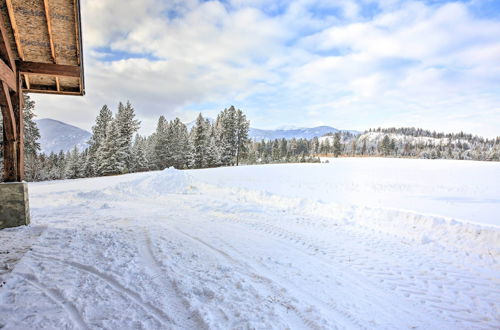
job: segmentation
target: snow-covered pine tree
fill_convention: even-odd
[[[214,126],[207,122],[207,127],[209,127],[210,132],[208,137],[207,154],[207,162],[206,166],[209,167],[217,167],[221,165],[220,154],[220,152],[217,144],[217,140],[216,131]]]
[[[379,148],[379,152],[386,156],[389,154],[390,150],[390,143],[391,143],[390,139],[388,135],[385,135],[381,142],[380,143]]]
[[[99,149],[104,142],[106,138],[107,129],[113,118],[112,112],[107,105],[103,105],[100,110],[99,114],[96,118],[95,124],[92,128],[92,136],[88,142],[89,146],[88,148],[89,150],[88,157],[84,171],[86,176],[94,176],[98,174],[98,157],[97,153]]]
[[[169,142],[170,150],[169,154],[172,166],[178,169],[186,168],[188,165],[188,154],[190,150],[189,145],[189,137],[186,125],[182,123],[179,118],[175,118],[174,120],[170,122],[169,130],[170,134],[170,144]]]
[[[197,118],[194,126],[191,131],[191,142],[193,146],[193,155],[194,161],[193,166],[196,168],[201,168],[206,167],[207,163],[208,145],[209,143],[208,138],[209,134],[207,124],[207,123],[200,112]]]
[[[233,165],[234,164],[238,146],[237,141],[237,112],[234,106],[232,106],[229,108],[224,110],[218,115],[216,123],[216,129],[217,131],[219,148],[221,156],[221,164],[225,166]]]
[[[169,125],[167,121],[164,116],[160,116],[158,122],[155,134],[153,144],[154,142],[154,162],[156,169],[162,170],[167,167],[169,153],[168,150],[168,135]]]
[[[134,109],[128,100],[125,105],[125,106],[120,102],[118,106],[118,111],[115,119],[116,123],[116,127],[118,131],[118,141],[117,145],[118,149],[117,155],[117,159],[120,164],[124,164],[123,173],[128,172],[131,165],[131,158],[132,150],[131,152],[132,142],[134,135],[138,130],[140,126],[140,121],[135,119],[135,114]]]
[[[40,180],[39,176],[41,168],[41,164],[39,162],[38,154],[40,150],[40,144],[37,142],[40,137],[40,133],[35,121],[34,122],[35,114],[34,115],[35,102],[26,94],[24,94],[24,106],[23,110],[24,122],[24,137],[25,159],[25,170],[26,180],[29,181]]]
[[[236,122],[235,126],[236,134],[236,165],[238,167],[241,156],[244,155],[247,150],[247,145],[249,141],[248,135],[250,124],[242,110],[238,109],[236,112]]]
[[[83,166],[82,165],[81,156],[76,146],[71,150],[71,151],[67,160],[66,169],[66,173],[65,177],[71,179],[78,178],[82,176],[82,170]]]
[[[98,151],[98,171],[99,175],[111,175],[124,173],[126,170],[126,165],[125,160],[127,155],[123,155],[123,149],[121,145],[122,141],[120,141],[120,133],[117,127],[116,120],[112,120],[110,124],[108,125],[106,134],[106,138],[100,147]]]
[[[147,171],[149,167],[149,163],[146,156],[147,146],[147,142],[146,138],[142,137],[138,134],[136,134],[132,148],[132,155],[131,172],[138,172]]]
[[[341,154],[342,150],[341,137],[340,132],[336,132],[334,136],[333,147],[333,151],[334,157],[338,157]]]

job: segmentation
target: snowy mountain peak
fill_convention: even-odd
[[[61,150],[65,152],[71,150],[75,145],[80,151],[88,147],[87,142],[91,136],[91,133],[87,131],[72,125],[56,120],[48,118],[42,118],[44,119],[35,120],[40,131],[41,138],[39,140],[41,148],[41,152],[48,154],[52,152],[57,153],[61,151]]]

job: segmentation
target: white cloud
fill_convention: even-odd
[[[318,122],[357,129],[387,124],[421,126],[438,129],[467,130],[492,136],[500,134],[500,111],[496,111],[500,102],[500,34],[500,22],[473,17],[466,4],[427,5],[418,1],[372,0],[346,1],[308,0],[285,1],[241,0],[200,2],[196,0],[137,0],[124,2],[115,0],[89,0],[83,2],[84,44],[87,94],[84,98],[44,96],[36,96],[39,115],[54,117],[89,129],[100,106],[105,103],[114,107],[118,101],[130,99],[144,123],[145,131],[153,129],[156,118],[161,114],[189,121],[199,109],[214,111],[214,107],[222,108],[234,102],[246,111],[257,126],[308,125]],[[382,11],[373,17],[362,17],[362,8],[368,3],[375,3]],[[128,54],[122,59],[113,59]]]

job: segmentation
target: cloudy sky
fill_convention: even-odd
[[[437,1],[361,0],[223,0],[216,1],[184,0],[84,0],[82,5],[86,87],[87,94],[83,97],[36,95],[38,117],[51,117],[89,130],[101,105],[107,104],[114,109],[120,100],[132,102],[142,123],[141,133],[151,133],[160,114],[172,119],[177,116],[186,122],[192,120],[199,111],[210,117],[232,103],[246,112],[254,128],[273,128],[284,126],[313,126],[325,124],[339,128],[364,130],[371,127],[414,126],[448,132],[465,131],[489,137],[500,135],[500,0]]]

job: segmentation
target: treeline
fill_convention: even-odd
[[[92,135],[88,143],[89,147],[82,151],[75,148],[68,152],[51,153],[49,156],[38,152],[27,176],[27,180],[34,181],[81,178],[112,175],[164,169],[172,166],[179,169],[200,168],[237,165],[247,153],[249,124],[244,112],[232,106],[221,111],[213,123],[200,114],[190,130],[178,117],[168,122],[164,116],[159,117],[156,131],[147,137],[137,134],[141,123],[135,119],[135,110],[129,101],[124,104],[120,102],[115,115],[105,104],[101,109],[92,130]]]
[[[500,137],[489,139],[464,133],[450,134],[440,133],[414,128],[393,128],[383,129],[379,128],[369,130],[360,135],[354,135],[347,133],[337,133],[330,137],[322,137],[320,145],[321,153],[337,156],[363,156],[396,157],[433,159],[445,159],[491,161],[500,161]],[[338,141],[337,146],[334,141]]]
[[[92,135],[88,143],[89,147],[82,151],[75,148],[68,152],[52,153],[48,155],[41,153],[38,141],[40,134],[34,120],[34,102],[25,95],[24,121],[25,125],[25,148],[26,180],[35,181],[79,178],[111,175],[164,169],[172,166],[179,169],[201,168],[247,164],[258,164],[304,162],[319,162],[319,156],[367,156],[496,161],[500,161],[500,138],[488,139],[464,133],[452,134],[438,133],[416,128],[403,128],[371,129],[361,134],[342,131],[311,139],[279,139],[267,141],[251,141],[248,136],[249,122],[242,111],[232,106],[220,112],[214,121],[205,118],[200,114],[190,129],[177,118],[168,122],[164,116],[160,116],[155,132],[147,137],[137,134],[141,123],[135,118],[135,111],[130,102],[120,103],[115,115],[105,104],[101,109],[92,130]],[[3,170],[3,147],[0,147],[0,165]],[[0,133],[2,133],[2,121],[0,121]]]
[[[320,162],[318,155],[318,148],[320,144],[318,138],[310,139],[297,139],[293,138],[288,140],[283,138],[281,139],[256,141],[252,141],[249,145],[245,160],[244,160],[246,164],[259,164],[282,163],[309,162]]]

